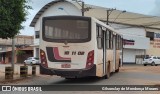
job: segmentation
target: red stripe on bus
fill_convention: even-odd
[[[53,50],[54,56],[56,60],[71,60],[71,58],[61,57],[59,54],[59,52],[58,47],[54,47]]]

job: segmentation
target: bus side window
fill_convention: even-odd
[[[108,49],[112,49],[113,47],[113,32],[107,30],[106,41],[107,42],[106,45],[107,43],[106,48]]]
[[[122,39],[120,35],[119,37],[119,50],[123,49],[122,48]]]
[[[122,40],[120,35],[116,35],[116,42],[117,46],[116,44],[116,49],[119,50],[122,48]]]
[[[96,28],[97,32],[97,43],[98,49],[102,49],[103,45],[103,40],[102,31],[102,27],[98,26],[96,27],[97,29]]]
[[[109,39],[109,43],[110,47],[108,48],[113,49],[113,32],[110,31]]]
[[[121,50],[123,45],[122,44],[122,37],[120,35],[120,48]]]
[[[116,48],[118,51],[119,47],[119,37],[120,36],[116,35]]]
[[[110,31],[107,30],[106,35],[106,48],[109,49],[110,47],[109,39],[110,35]]]

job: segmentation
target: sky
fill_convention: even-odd
[[[82,0],[87,4],[93,5],[100,6],[108,8],[116,8],[118,10],[123,10],[121,11],[126,10],[128,12],[130,12],[142,14],[154,16],[160,16],[160,0]],[[36,14],[43,6],[52,1],[54,0],[29,0],[31,1],[27,4],[31,6],[32,6],[33,9],[32,10],[28,10],[29,13],[27,17],[26,16],[27,20],[21,24],[25,27],[24,28],[23,30],[20,30],[20,34],[23,35],[34,35],[34,28],[29,26],[32,20]]]

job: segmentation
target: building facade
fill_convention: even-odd
[[[147,36],[146,38],[146,30],[142,27],[138,27],[126,25],[118,24],[114,24],[111,26],[115,28],[117,32],[121,33],[123,37],[123,63],[129,63],[133,64],[137,63],[138,64],[142,64],[142,62],[143,58],[141,58],[137,60],[136,61],[136,56],[144,56],[150,53],[145,52],[151,47],[149,47],[150,45],[150,40]]]
[[[14,60],[16,60],[13,62],[18,63],[23,63],[24,60],[28,57],[33,56],[33,47],[29,46],[32,45],[33,45],[33,40],[34,40],[33,36],[29,36],[19,35],[17,36],[16,36],[14,40],[15,42],[15,56]],[[0,63],[4,64],[11,63],[12,51],[12,39],[0,39]]]
[[[133,64],[137,63],[138,64],[142,64],[142,61],[145,55],[155,55],[160,56],[160,53],[158,52],[160,47],[160,29],[154,29],[149,27],[145,27],[140,25],[134,25],[121,23],[117,23],[113,22],[117,19],[117,16],[113,15],[115,18],[113,21],[109,22],[109,26],[110,25],[117,30],[116,31],[120,33],[123,37],[124,38],[123,45],[124,48],[122,53],[121,56],[122,58],[123,56],[123,63],[129,63]],[[35,32],[34,41],[34,56],[37,57],[39,56],[39,32],[42,32],[41,27],[41,21],[43,17],[49,16],[68,15],[82,16],[81,10],[81,6],[77,6],[77,4],[66,1],[60,1],[56,0],[58,1],[52,1],[52,2],[45,5],[36,15],[32,21],[30,25],[30,26],[34,27]],[[94,17],[95,17],[100,20],[106,22],[104,17],[106,17],[106,13],[103,13],[107,10],[106,9],[101,7],[90,5],[90,7],[95,7],[90,10],[87,10],[85,16]],[[137,17],[137,15],[140,16],[147,17],[149,16],[146,16],[128,12],[129,13],[125,13],[129,16],[127,17]],[[118,13],[114,13],[119,16],[120,14]],[[111,16],[110,14],[111,18],[112,18],[112,14]],[[152,20],[157,20],[155,19],[154,19]],[[139,23],[135,22],[136,23],[138,24]]]

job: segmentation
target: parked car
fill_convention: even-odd
[[[24,62],[24,64],[32,64],[30,65],[35,64],[40,64],[39,59],[40,58],[32,57],[28,57]]]
[[[151,56],[149,57],[145,57],[143,62],[144,66],[151,65],[152,66],[156,66],[160,64],[160,57],[155,56]]]

